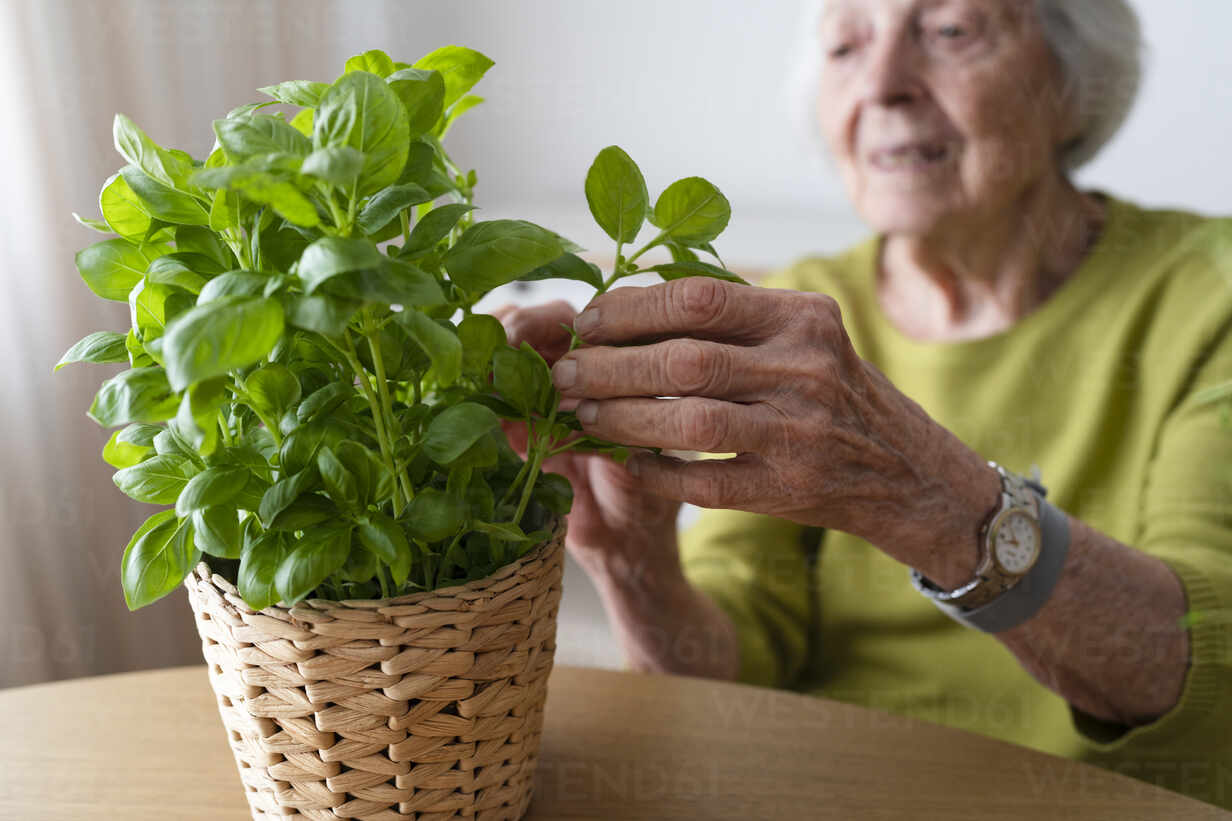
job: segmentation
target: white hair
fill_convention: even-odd
[[[1144,49],[1139,19],[1126,0],[1032,0],[1044,37],[1062,68],[1066,94],[1072,94],[1079,121],[1078,136],[1062,148],[1060,161],[1065,171],[1072,171],[1091,160],[1114,136],[1126,120],[1139,91],[1142,79]],[[802,25],[795,48],[796,53],[788,86],[788,107],[797,131],[813,146],[824,146],[817,115],[819,80],[824,55],[817,37],[825,0],[805,0]]]

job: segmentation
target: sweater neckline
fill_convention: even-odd
[[[929,358],[981,355],[999,350],[1013,340],[1054,325],[1054,319],[1083,306],[1104,284],[1101,272],[1112,270],[1111,259],[1127,247],[1130,205],[1104,192],[1097,192],[1103,199],[1106,208],[1104,228],[1088,253],[1075,270],[1045,301],[1006,329],[983,337],[961,340],[921,340],[908,336],[893,323],[882,308],[877,291],[877,266],[885,235],[881,233],[868,239],[859,250],[858,277],[861,298],[867,306],[879,338],[908,357]]]

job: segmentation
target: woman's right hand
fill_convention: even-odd
[[[639,576],[643,573],[680,572],[676,544],[676,520],[681,503],[642,491],[635,477],[622,465],[605,456],[570,452],[545,461],[543,470],[563,474],[573,485],[574,503],[568,518],[567,547],[592,578]],[[577,312],[568,302],[560,301],[524,308],[507,305],[492,312],[503,323],[511,345],[527,342],[551,365],[569,351],[571,336],[564,326],[571,326]],[[505,422],[505,430],[515,450],[525,454],[526,434],[525,424]]]

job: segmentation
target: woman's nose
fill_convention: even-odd
[[[863,67],[862,96],[865,103],[888,107],[913,102],[922,96],[924,91],[918,56],[912,42],[905,32],[887,32],[887,34],[871,45],[869,56]]]

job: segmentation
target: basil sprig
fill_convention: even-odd
[[[740,280],[723,267],[698,260],[731,217],[727,199],[707,181],[688,177],[669,186],[652,206],[637,165],[616,146],[602,150],[586,178],[585,193],[593,216],[618,245],[610,275],[576,255],[582,249],[548,229],[517,219],[475,220],[476,171],[461,172],[441,142],[458,118],[483,100],[469,93],[493,63],[477,51],[450,45],[407,65],[374,50],[349,59],[336,82],[291,81],[260,89],[272,100],[243,106],[213,122],[214,148],[203,161],[159,145],[123,114],[115,117],[114,140],[126,164],[104,183],[99,200],[102,218],[78,221],[111,237],[79,251],[75,262],[86,285],[104,299],[129,303],[131,328],[91,333],[70,348],[54,367],[76,362],[125,363],[130,367],[102,384],[88,415],[114,431],[103,452],[120,490],[138,501],[164,506],[137,530],[122,556],[122,584],[129,609],[144,607],[176,589],[205,553],[255,610],[312,596],[339,599],[400,595],[484,577],[543,540],[552,517],[569,512],[573,493],[563,477],[541,472],[544,459],[572,448],[624,457],[623,448],[580,435],[576,417],[561,411],[546,362],[528,346],[510,347],[500,322],[472,310],[488,291],[515,280],[575,279],[603,292],[623,276],[654,271],[666,279],[698,275]],[[526,460],[510,449],[500,426],[502,418],[526,422],[530,433]],[[660,230],[627,260],[621,252],[647,221]],[[658,245],[668,248],[673,262],[638,269],[636,259]]]

